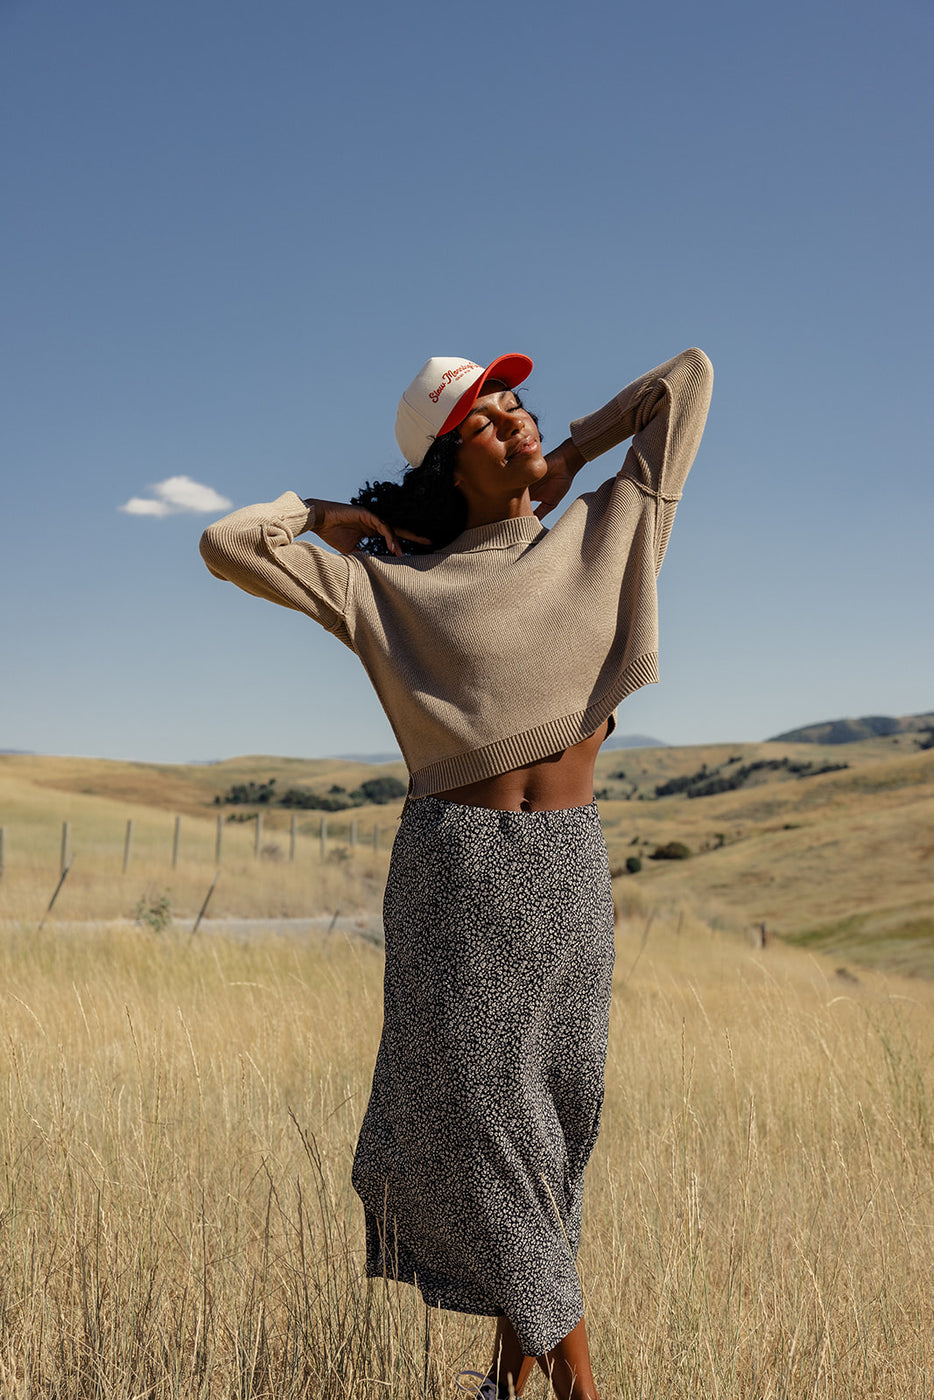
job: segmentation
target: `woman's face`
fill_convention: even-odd
[[[497,381],[486,381],[473,408],[459,428],[462,444],[459,450],[455,482],[465,496],[471,508],[485,508],[514,498],[548,473],[538,431],[530,414],[520,406],[514,392]]]

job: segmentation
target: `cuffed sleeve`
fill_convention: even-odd
[[[571,439],[588,462],[630,438],[634,438],[619,473],[662,498],[677,501],[701,440],[711,395],[713,376],[712,364],[704,352],[693,347],[633,382],[601,408],[571,424]]]
[[[254,595],[307,614],[350,646],[349,622],[353,569],[350,559],[309,542],[296,540],[295,536],[313,527],[316,516],[315,504],[288,491],[273,502],[244,507],[205,529],[200,542],[201,555],[211,573]]]

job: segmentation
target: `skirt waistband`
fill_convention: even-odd
[[[536,830],[600,829],[600,819],[596,801],[580,807],[531,811],[491,808],[453,802],[433,795],[420,798],[407,797],[401,816],[402,826],[442,823],[478,831],[521,831],[531,834]]]

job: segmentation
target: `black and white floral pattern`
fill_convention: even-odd
[[[407,801],[393,851],[384,907],[386,946],[384,1024],[372,1089],[354,1160],[353,1183],[366,1208],[367,1274],[417,1284],[429,1304],[482,1315],[507,1315],[527,1355],[541,1355],[574,1329],[583,1312],[575,1261],[580,1235],[583,1174],[599,1130],[613,960],[613,913],[606,849],[595,804],[570,810],[526,813],[474,808],[430,797]]]

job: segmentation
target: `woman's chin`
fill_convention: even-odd
[[[531,486],[542,480],[548,474],[548,467],[543,455],[539,454],[522,459],[516,463],[520,468],[524,480]]]

